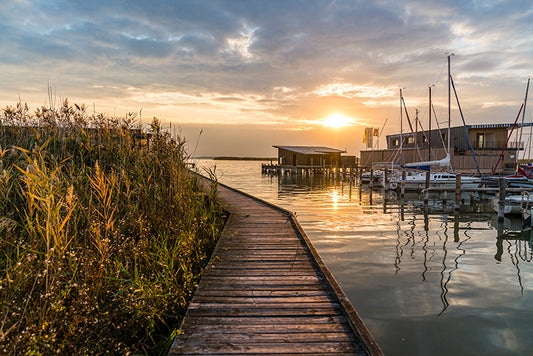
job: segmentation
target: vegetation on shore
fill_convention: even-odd
[[[217,185],[213,183],[207,197],[201,189],[196,177],[187,170],[183,139],[170,137],[155,118],[151,125],[149,145],[139,145],[139,127],[132,113],[121,119],[88,113],[83,105],[70,105],[66,99],[59,108],[40,107],[33,115],[24,104],[4,108],[0,116],[0,353],[37,355],[58,354],[166,354],[192,295],[223,226],[223,212],[215,202]]]

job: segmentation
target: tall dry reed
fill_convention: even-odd
[[[183,140],[171,137],[155,118],[149,129],[150,139],[145,139],[133,113],[121,119],[87,113],[84,105],[70,105],[66,99],[59,108],[41,107],[32,115],[24,104],[4,108],[0,116],[0,353],[37,355],[58,354],[162,354],[166,353],[222,228],[224,215],[216,202],[216,182],[207,197],[185,164],[186,156]]]

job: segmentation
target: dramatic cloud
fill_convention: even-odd
[[[0,104],[11,104],[19,98],[34,105],[44,104],[48,84],[61,96],[94,105],[97,109],[117,114],[142,109],[144,117],[158,116],[169,122],[216,126],[221,135],[229,124],[269,125],[280,130],[315,130],[314,124],[335,113],[351,118],[353,123],[367,123],[379,128],[387,117],[390,131],[395,131],[399,88],[404,88],[409,107],[423,108],[427,103],[427,87],[434,84],[435,101],[440,109],[446,104],[446,56],[453,52],[452,69],[469,122],[507,122],[522,99],[527,78],[532,73],[533,53],[533,9],[529,1],[406,1],[384,0],[359,2],[338,0],[280,1],[213,0],[209,1],[120,1],[11,0],[0,4],[0,70],[2,77]],[[260,128],[252,132],[265,147],[271,147],[274,137],[262,137]],[[225,147],[214,147],[206,143],[205,153],[224,152]],[[353,137],[350,149],[356,150],[361,137]]]

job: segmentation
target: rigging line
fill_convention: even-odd
[[[518,166],[518,162],[520,150],[520,146],[522,137],[522,131],[524,123],[528,94],[530,79],[529,77],[528,79],[524,102],[524,109],[522,113],[522,119],[520,129],[519,139],[518,141],[516,157],[517,163],[517,168]],[[524,150],[524,155],[522,156],[525,156],[525,152]]]
[[[458,107],[462,120],[465,130],[468,141],[470,148],[471,149],[478,173],[481,175],[475,152],[474,151],[466,125],[462,111],[456,90],[452,76],[450,74],[450,80],[453,88],[457,103]],[[450,140],[450,137],[448,137],[448,140]]]
[[[409,115],[407,109],[405,101],[402,95],[401,99],[403,103],[403,107],[407,118],[407,120],[412,134],[414,132]]]
[[[411,132],[412,135],[414,132],[412,125],[407,109],[405,101],[402,94],[402,96],[400,98],[403,103],[403,106],[407,119]],[[419,160],[422,161],[422,157],[421,156],[420,151],[418,151]],[[417,138],[415,135],[414,139],[416,140]],[[403,138],[402,136],[402,140],[403,142]]]
[[[440,127],[439,123],[437,119],[437,117],[434,106],[432,104],[432,109],[435,119],[436,124],[439,131],[439,136],[441,140],[443,147],[446,153],[448,154],[446,144],[442,136],[442,131]]]
[[[514,123],[508,136],[499,158],[497,161],[492,173],[494,175],[495,172],[502,158],[507,147],[508,142],[513,131],[520,116],[520,114],[523,108],[524,104],[522,102],[522,104],[519,111]]]
[[[423,137],[427,138],[426,139],[426,142],[429,142],[428,137],[426,134],[426,132],[423,127],[421,121],[422,120],[418,120],[418,124],[419,124],[422,131]]]
[[[443,72],[445,67],[446,67],[447,63],[447,61],[444,61],[443,65],[442,66],[436,82],[438,82],[436,83],[440,82],[441,76]]]
[[[531,133],[533,132],[532,127],[529,127],[529,136],[527,139],[527,143],[525,147],[524,148],[524,159],[526,159],[526,146],[528,150],[527,160],[530,160],[531,158]]]

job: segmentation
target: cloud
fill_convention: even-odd
[[[434,83],[437,102],[444,102],[446,79],[446,55],[454,51],[452,71],[463,101],[477,110],[475,120],[499,120],[490,110],[492,103],[511,102],[522,96],[524,79],[530,75],[533,43],[533,11],[528,1],[492,1],[382,0],[362,2],[344,1],[250,1],[240,0],[186,1],[98,0],[92,1],[15,0],[0,3],[0,70],[5,73],[0,94],[3,101],[17,93],[35,98],[34,91],[24,89],[41,87],[44,97],[48,83],[59,88],[65,95],[89,101],[109,101],[159,110],[174,110],[176,119],[182,117],[180,110],[194,110],[195,120],[213,122],[214,118],[236,122],[251,120],[297,126],[339,111],[350,117],[361,116],[368,120],[389,116],[388,112],[396,110],[398,88],[405,88],[406,97],[414,107],[426,105],[427,86]]]

